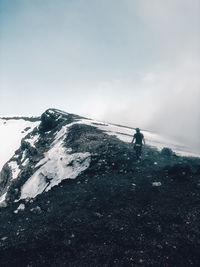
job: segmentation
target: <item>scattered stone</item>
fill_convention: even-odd
[[[161,182],[153,182],[152,185],[154,187],[158,187],[162,185]]]
[[[8,239],[8,237],[2,237],[1,240],[4,241]]]
[[[18,210],[24,210],[25,209],[25,205],[24,204],[20,204],[18,208]]]
[[[25,205],[24,204],[20,204],[16,210],[14,212],[16,215],[19,211],[20,210],[24,210],[25,209]]]
[[[38,215],[42,213],[42,211],[40,207],[39,206],[36,206],[36,207],[29,210],[35,214],[39,214]]]

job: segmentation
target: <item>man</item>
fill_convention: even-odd
[[[144,135],[141,133],[139,128],[136,128],[136,132],[133,137],[133,139],[131,143],[134,143],[135,140],[134,150],[135,148],[136,154],[136,158],[138,161],[141,160],[142,145],[146,143],[145,142]]]

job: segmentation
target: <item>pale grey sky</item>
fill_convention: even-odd
[[[199,106],[200,96],[200,0],[83,0],[0,0],[0,115],[23,114],[41,114],[47,107],[54,107],[70,112],[83,115],[101,120],[158,130],[167,134],[179,136],[188,140],[192,132],[194,144],[200,146],[199,138],[200,122],[200,110]]]

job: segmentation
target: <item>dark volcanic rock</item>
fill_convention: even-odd
[[[170,175],[174,178],[179,180],[184,179],[189,176],[192,172],[191,171],[191,167],[188,165],[181,164],[177,164],[172,167],[168,169],[168,171],[169,175]]]
[[[8,164],[5,164],[1,172],[0,173],[0,193],[2,193],[2,192],[7,185],[8,182],[10,178],[11,174],[10,167],[9,169]]]
[[[39,130],[41,133],[50,131],[54,129],[58,126],[62,124],[63,121],[66,124],[68,124],[79,119],[84,118],[73,114],[67,113],[54,109],[47,109],[41,116],[41,122],[39,126]]]
[[[197,166],[196,174],[200,175],[200,166]]]
[[[39,126],[40,133],[41,132],[46,132],[51,130],[57,126],[59,124],[60,120],[60,114],[54,112],[50,109],[46,111],[41,115],[41,122]]]

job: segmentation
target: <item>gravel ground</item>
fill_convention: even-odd
[[[132,146],[102,132],[94,127],[83,125],[73,125],[66,141],[66,146],[72,148],[72,152],[90,152],[92,156],[91,167],[74,180],[65,180],[60,184],[49,191],[38,196],[32,200],[24,200],[19,203],[12,203],[6,208],[0,209],[1,222],[0,227],[0,266],[30,267],[41,266],[100,266],[128,266],[177,267],[200,266],[200,229],[199,225],[200,217],[200,164],[199,159],[178,157],[175,155],[165,156],[154,149],[147,146],[144,149],[141,163],[136,161]],[[15,213],[14,212],[20,203],[25,205],[25,209]]]

